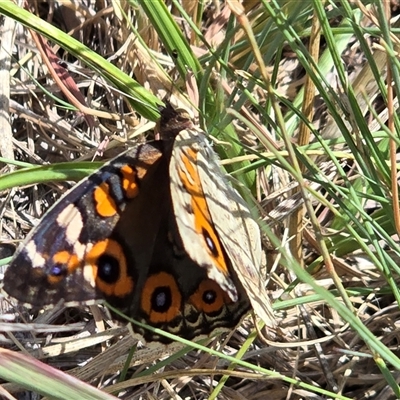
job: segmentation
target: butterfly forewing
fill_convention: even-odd
[[[55,304],[63,299],[67,305],[104,299],[104,293],[96,288],[97,269],[90,260],[102,247],[109,249],[113,244],[104,242],[110,237],[127,205],[136,199],[143,183],[155,172],[162,156],[162,151],[157,147],[146,144],[129,150],[105,165],[66,193],[45,215],[38,226],[32,230],[18,250],[5,274],[3,288],[11,296],[34,307]]]
[[[197,191],[202,193],[213,227],[233,270],[248,296],[253,307],[259,316],[270,327],[275,325],[272,309],[264,288],[263,281],[260,277],[261,253],[261,241],[259,227],[252,217],[250,212],[242,197],[228,183],[220,169],[214,152],[207,142],[203,132],[196,130],[186,130],[181,132],[177,138],[176,148],[180,148],[180,152],[190,152],[196,156],[196,171],[201,187]],[[193,226],[193,221],[188,221],[189,217],[196,219],[196,215],[185,214],[186,220],[181,222],[180,229],[190,235],[190,227]],[[174,196],[185,194],[187,204],[197,195],[194,191],[190,196],[187,191],[181,190]],[[208,254],[209,263],[215,265],[215,259]],[[220,283],[218,275],[215,280]],[[177,218],[178,223],[182,220]],[[185,166],[181,165],[178,169]]]
[[[186,130],[179,133],[176,139],[170,166],[171,192],[175,216],[180,234],[188,245],[184,247],[191,258],[197,262],[201,267],[206,269],[209,277],[218,283],[230,296],[232,300],[236,301],[238,297],[237,290],[232,279],[225,253],[220,240],[214,228],[214,223],[203,191],[198,163],[198,153],[203,144],[202,139],[196,135],[189,135]]]

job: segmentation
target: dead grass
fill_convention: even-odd
[[[186,104],[185,95],[189,90],[191,99],[199,91],[200,122],[215,136],[226,128],[236,131],[243,142],[252,147],[249,151],[231,152],[222,147],[221,155],[230,172],[237,173],[238,167],[249,168],[249,162],[230,164],[235,156],[254,156],[252,166],[254,179],[240,177],[256,195],[266,222],[281,244],[280,248],[265,234],[266,264],[268,268],[268,290],[276,308],[279,327],[276,332],[263,332],[273,341],[268,345],[260,338],[248,339],[254,329],[253,319],[247,318],[227,341],[225,335],[207,345],[230,356],[247,346],[242,359],[262,369],[236,366],[232,371],[228,360],[198,350],[182,349],[181,343],[166,347],[135,346],[136,341],[127,330],[106,317],[100,308],[56,309],[34,314],[18,306],[17,322],[1,321],[1,346],[29,354],[105,391],[126,399],[208,399],[314,399],[336,398],[347,399],[396,399],[389,382],[399,382],[398,370],[376,353],[349,321],[311,286],[298,280],[295,272],[282,262],[288,241],[288,218],[301,209],[302,196],[286,189],[295,181],[271,147],[285,158],[288,150],[278,135],[279,125],[265,117],[273,109],[265,82],[252,80],[259,68],[255,58],[250,64],[251,47],[241,29],[232,36],[232,48],[224,47],[228,69],[221,68],[210,56],[213,47],[223,59],[221,45],[240,18],[232,13],[229,7],[218,2],[209,2],[198,18],[199,2],[184,2],[183,6],[211,47],[206,47],[174,6],[172,12],[191,48],[209,74],[208,94],[203,86],[190,93],[187,76],[182,76],[142,8],[123,3],[121,10],[112,2],[30,2],[31,11],[72,36],[112,63],[160,99],[172,96]],[[125,145],[115,138],[144,140],[143,134],[155,125],[137,113],[124,92],[106,81],[98,70],[88,67],[58,46],[51,47],[68,77],[57,84],[54,76],[44,62],[30,31],[18,24],[8,46],[10,67],[0,79],[10,82],[9,95],[3,85],[3,94],[9,103],[10,125],[2,130],[1,148],[4,159],[41,165],[93,159],[103,142],[107,147],[105,157],[121,152]],[[388,285],[389,276],[380,270],[365,249],[348,240],[334,242],[348,228],[338,224],[338,214],[347,215],[315,172],[306,168],[302,173],[317,195],[310,200],[323,235],[331,246],[332,263],[358,318],[381,344],[398,356],[397,324],[399,311],[395,295]],[[294,101],[305,84],[307,74],[290,43],[270,48],[280,31],[266,28],[270,21],[259,2],[245,2],[252,29],[267,36],[269,40],[260,46],[261,55],[271,53],[266,70],[286,118],[291,112],[288,102]],[[66,183],[54,182],[4,191],[2,197],[2,258],[10,255],[10,244],[20,240],[70,185]],[[372,132],[380,130],[374,112],[386,123],[388,110],[357,37],[350,33],[342,54],[348,79],[357,100],[366,109],[364,117]],[[298,230],[305,268],[309,267],[315,284],[334,293],[338,303],[345,304],[331,272],[324,262],[314,226],[307,212],[301,219]],[[321,147],[307,148],[307,154],[324,174],[341,189],[361,176],[352,152],[343,140],[330,146],[346,174],[344,178]],[[314,125],[324,139],[342,138],[342,132],[328,111],[325,98],[314,97]],[[371,34],[367,41],[377,65],[385,78],[385,54],[374,46],[376,39]],[[298,22],[305,27],[297,30],[308,45],[311,12],[306,12]],[[372,198],[363,205],[368,216],[383,210],[382,201]],[[343,98],[337,74],[326,75],[332,91]],[[397,250],[381,239],[381,247],[396,261]],[[1,388],[17,396],[21,389],[11,383],[3,383]],[[246,99],[234,90],[247,85],[252,95]],[[288,116],[285,127],[296,137],[300,125],[290,125]],[[364,14],[359,25],[365,28],[376,28]],[[328,23],[340,28],[342,17],[332,15]],[[3,316],[12,314],[8,301],[2,300]],[[341,118],[350,126],[354,120],[342,109]],[[81,105],[67,106],[60,101],[70,103],[82,94]],[[3,163],[2,174],[9,174],[12,163]],[[326,42],[321,42],[319,54],[326,50]],[[234,117],[233,123],[224,120],[230,115]],[[394,235],[393,227],[387,227],[388,234]],[[392,4],[393,19],[398,9]],[[25,179],[35,182],[37,175]],[[206,104],[211,97],[215,104]],[[216,392],[219,382],[225,382]]]

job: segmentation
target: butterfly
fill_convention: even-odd
[[[268,326],[274,326],[274,316],[259,273],[261,258],[260,230],[244,201],[228,182],[221,170],[216,156],[203,131],[194,126],[187,114],[177,112],[168,104],[161,113],[160,128],[161,139],[132,147],[109,162],[68,191],[44,216],[19,248],[5,273],[3,288],[8,295],[31,306],[40,307],[57,304],[61,300],[68,306],[106,301],[121,312],[139,321],[188,339],[210,334],[217,330],[233,329],[252,307]],[[165,337],[140,328],[136,328],[146,341],[169,342]]]

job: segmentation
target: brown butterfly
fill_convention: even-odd
[[[67,192],[45,215],[18,250],[5,274],[3,288],[11,296],[22,302],[37,307],[55,304],[63,300],[67,306],[104,300],[134,319],[188,339],[210,334],[217,329],[234,328],[252,306],[265,323],[272,327],[275,323],[271,307],[259,275],[261,248],[259,229],[242,198],[228,183],[218,164],[215,154],[202,131],[195,127],[185,114],[175,112],[168,105],[162,113],[160,127],[161,139],[131,148],[109,162]],[[164,337],[139,329],[145,340],[168,342]]]

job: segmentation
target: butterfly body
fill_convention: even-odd
[[[209,334],[217,329],[235,327],[249,309],[253,294],[248,295],[249,289],[262,297],[263,289],[257,270],[260,260],[260,242],[258,228],[242,199],[223,177],[214,155],[203,134],[189,124],[179,123],[179,127],[161,126],[162,140],[136,146],[112,160],[69,191],[50,209],[17,252],[5,275],[4,288],[9,295],[25,303],[38,307],[55,304],[62,299],[67,306],[105,300],[125,314],[137,320],[189,339]],[[168,341],[145,330],[140,332],[146,340]],[[272,321],[268,300],[265,296],[266,311],[264,317]]]

